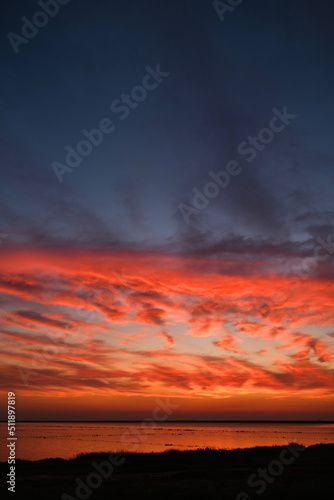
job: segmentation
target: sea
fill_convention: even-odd
[[[322,443],[334,443],[334,423],[293,423],[281,422],[277,423],[211,422],[169,422],[157,424],[146,422],[16,422],[16,458],[34,461],[49,458],[72,458],[82,453],[97,452],[120,452],[124,451],[151,452],[161,452],[169,449],[190,450],[206,447],[224,449],[246,448],[258,446],[282,445],[296,442],[305,446]],[[0,435],[1,441],[0,462],[8,461],[8,441],[7,423],[0,423]]]

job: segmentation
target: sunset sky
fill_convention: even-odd
[[[2,38],[1,105],[2,116],[0,206],[0,317],[1,393],[5,397],[10,390],[16,393],[19,420],[88,420],[139,419],[151,417],[158,397],[178,405],[169,419],[313,419],[334,420],[334,354],[333,79],[332,4],[282,0],[243,2],[221,21],[211,1],[162,0],[95,2],[71,0],[15,54],[6,33],[21,34],[22,15],[30,19],[40,8],[36,2],[13,1],[0,18]],[[52,164],[65,162],[67,145],[75,150],[84,137],[81,131],[95,129],[107,117],[115,129],[59,181]],[[269,125],[276,109],[282,114],[285,106],[294,117],[250,162],[238,150],[241,143]],[[179,206],[193,207],[194,193],[203,192],[205,185],[233,159],[242,169],[202,210],[195,209],[186,222]],[[158,67],[166,76],[123,117],[109,106],[130,92]],[[5,405],[1,405],[0,418],[5,418]]]

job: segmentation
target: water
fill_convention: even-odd
[[[47,458],[71,458],[80,453],[122,451],[158,452],[173,448],[183,450],[209,447],[233,449],[260,446],[283,445],[293,441],[307,446],[312,444],[325,443],[334,443],[334,424],[317,423],[313,424],[265,423],[170,423],[156,424],[155,430],[147,424],[145,428],[139,423],[72,423],[22,423],[16,422],[16,457],[22,459],[37,460]],[[0,436],[1,440],[0,461],[7,461],[7,423],[0,423]]]

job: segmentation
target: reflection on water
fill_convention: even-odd
[[[121,451],[159,452],[172,448],[183,450],[209,447],[231,449],[258,446],[281,445],[294,441],[306,446],[319,443],[334,443],[334,424],[284,424],[252,423],[248,424],[240,423],[174,423],[156,424],[155,428],[150,427],[150,424],[130,423],[16,423],[17,444],[16,449],[16,458],[35,460],[46,458],[71,458],[79,453]],[[1,442],[7,444],[7,423],[0,423],[0,434]],[[7,461],[6,445],[2,445],[0,453],[0,461]]]

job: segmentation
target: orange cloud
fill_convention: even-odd
[[[71,393],[76,395],[151,396],[165,394],[181,398],[218,398],[252,394],[304,394],[305,398],[320,396],[324,398],[333,391],[333,286],[322,277],[309,277],[306,286],[294,290],[276,273],[261,274],[257,265],[254,273],[238,272],[237,262],[220,262],[165,253],[87,251],[71,249],[13,249],[9,254],[0,249],[1,356],[5,367],[1,380],[2,391],[7,391],[9,386],[28,395],[42,394],[52,398]],[[290,297],[283,301],[268,300],[280,289]],[[167,344],[161,349],[161,337]]]

